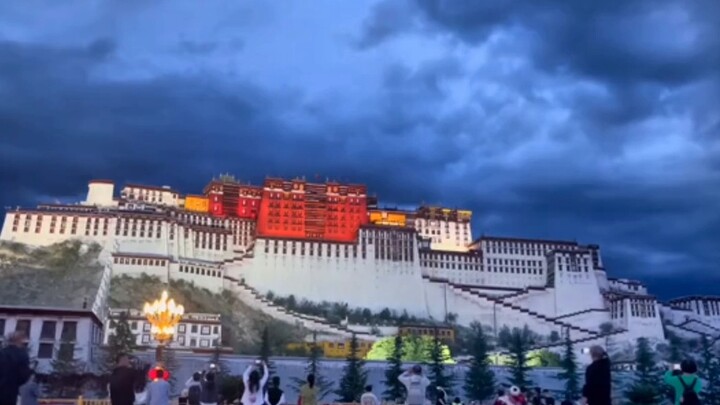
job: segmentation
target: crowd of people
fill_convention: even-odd
[[[592,361],[585,371],[585,382],[579,398],[564,398],[557,402],[550,391],[537,388],[526,391],[514,386],[498,391],[495,399],[489,402],[495,405],[612,405],[611,363],[603,347],[593,346],[588,351]],[[0,405],[16,405],[19,399],[21,405],[38,405],[39,391],[24,343],[27,339],[20,333],[16,332],[8,336],[5,347],[0,350]],[[127,355],[120,355],[110,377],[109,390],[112,405],[170,405],[171,390],[168,372],[158,367],[150,372],[150,383],[138,390],[138,374]],[[242,377],[238,403],[242,405],[281,405],[288,404],[279,379],[276,375],[268,385],[269,372],[265,363],[258,361],[246,369]],[[703,382],[697,375],[697,366],[693,360],[686,360],[674,366],[664,374],[663,380],[668,388],[669,401],[677,405],[699,405]],[[212,365],[206,370],[194,373],[185,384],[181,398],[181,404],[194,405],[216,405],[221,403],[220,390],[216,367]],[[404,385],[406,393],[403,403],[407,405],[431,405],[427,398],[428,389],[433,388],[436,405],[448,405],[448,395],[443,387],[431,387],[431,382],[423,373],[422,366],[417,365],[405,371],[398,379]],[[310,374],[299,391],[298,405],[317,405],[320,397],[314,375]],[[373,391],[373,386],[367,385],[360,399],[360,405],[382,405]],[[463,405],[462,400],[456,396],[450,404]],[[469,405],[477,405],[479,401],[470,401]]]

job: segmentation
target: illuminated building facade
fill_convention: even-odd
[[[210,181],[201,195],[184,195],[168,187],[126,185],[116,197],[114,183],[103,179],[89,182],[87,200],[75,205],[44,205],[7,211],[0,239],[34,245],[47,245],[73,238],[96,242],[104,247],[103,255],[115,275],[149,274],[163,279],[182,278],[215,292],[231,291],[250,305],[276,318],[347,338],[349,331],[320,320],[274,307],[261,297],[268,293],[319,302],[343,302],[352,308],[387,309],[425,319],[445,319],[450,312],[464,326],[476,321],[494,328],[528,326],[541,335],[570,333],[571,338],[586,345],[603,342],[600,324],[613,323],[616,341],[633,342],[638,336],[664,340],[664,326],[678,333],[692,336],[720,328],[717,297],[695,297],[691,300],[661,303],[639,282],[608,277],[598,245],[574,242],[488,236],[472,239],[472,211],[424,205],[414,210],[382,209],[364,185],[269,178],[260,186],[241,183],[228,175]]]

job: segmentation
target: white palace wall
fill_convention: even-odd
[[[162,278],[182,279],[219,294],[240,278],[257,291],[313,301],[344,302],[351,307],[367,308],[376,312],[386,308],[440,321],[449,313],[457,314],[459,323],[467,325],[475,321],[498,328],[528,326],[539,334],[563,331],[563,324],[576,327],[570,332],[577,338],[587,338],[587,331],[597,331],[601,323],[609,322],[626,331],[622,338],[664,337],[659,305],[643,285],[636,281],[607,278],[597,247],[580,246],[576,243],[483,237],[467,250],[445,251],[420,249],[415,230],[368,225],[361,227],[356,244],[265,239],[254,239],[255,225],[253,221],[218,218],[171,209],[135,211],[123,207],[57,206],[7,212],[0,239],[41,246],[73,239],[99,243],[104,247],[102,259],[109,258],[113,276],[146,274]],[[661,308],[663,317],[678,325],[692,318],[698,324],[693,327],[710,330],[720,323],[720,300],[697,299]]]
[[[385,308],[400,310],[407,310],[410,314],[421,317],[428,317],[426,305],[417,305],[423,302],[422,292],[423,288],[416,254],[414,261],[375,260],[375,245],[367,245],[366,257],[362,258],[359,254],[350,261],[344,257],[344,248],[352,249],[352,244],[314,243],[316,250],[320,245],[325,249],[330,248],[330,257],[326,249],[321,257],[316,254],[312,256],[278,252],[274,253],[269,244],[276,241],[262,238],[256,240],[252,259],[241,267],[242,276],[248,284],[262,293],[272,292],[281,296],[293,295],[298,299],[306,299],[310,301],[346,302],[351,307],[369,308],[374,311],[380,311]]]
[[[523,294],[506,299],[505,301],[510,302],[524,308],[532,309],[532,310],[543,314],[547,314],[557,316],[557,313],[555,303],[555,288],[546,288],[541,290],[531,289],[528,290]]]

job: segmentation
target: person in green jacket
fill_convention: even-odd
[[[685,390],[685,387],[692,387],[699,397],[702,387],[701,379],[696,375],[697,371],[697,364],[692,360],[683,360],[679,367],[675,365],[672,370],[667,371],[664,376],[664,382],[672,387],[675,393],[674,405],[681,405]]]

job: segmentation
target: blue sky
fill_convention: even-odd
[[[186,192],[198,192],[211,176],[225,171],[258,184],[266,175],[319,177],[366,183],[387,205],[413,205],[425,202],[473,209],[475,234],[562,239],[601,244],[610,275],[643,279],[662,298],[693,293],[720,293],[720,23],[720,3],[714,0],[613,1],[511,0],[500,2],[429,0],[365,1],[71,1],[7,0],[0,4],[0,205],[7,206],[80,198],[90,178],[172,185]]]

